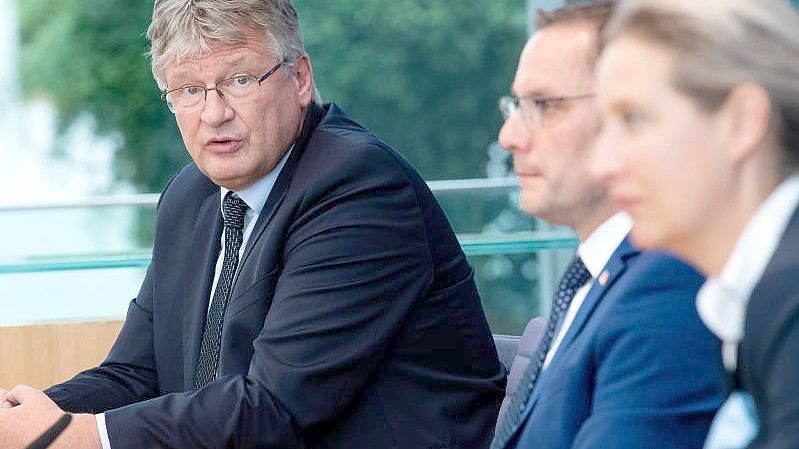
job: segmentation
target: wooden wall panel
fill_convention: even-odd
[[[105,358],[121,328],[122,321],[34,325],[14,327],[0,327],[0,387],[8,389],[18,384],[26,384],[41,389],[70,378],[75,374],[83,370],[97,365]]]

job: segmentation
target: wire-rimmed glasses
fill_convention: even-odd
[[[540,124],[543,116],[556,104],[576,100],[594,98],[596,94],[590,93],[575,95],[542,97],[534,95],[529,95],[520,97],[510,96],[504,96],[499,99],[498,106],[503,118],[507,121],[515,112],[520,111],[525,119],[533,123]]]
[[[200,85],[184,85],[180,87],[162,92],[161,97],[166,103],[169,109],[173,114],[177,111],[191,109],[205,101],[209,90],[215,90],[221,98],[234,102],[247,99],[256,93],[258,86],[284,65],[291,65],[284,59],[260,77],[247,74],[239,74],[229,78],[221,80],[211,87]]]

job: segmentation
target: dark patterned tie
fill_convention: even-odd
[[[510,398],[510,402],[503,420],[497,427],[496,433],[490,449],[503,449],[514,434],[518,427],[529,398],[535,386],[559,324],[562,320],[577,290],[581,287],[592,277],[580,258],[576,257],[571,263],[561,280],[554,297],[546,332],[527,368],[523,374],[514,393]]]
[[[232,192],[228,192],[224,199],[222,208],[223,212],[225,243],[223,263],[214,293],[203,334],[197,367],[194,378],[194,388],[201,388],[215,378],[217,371],[223,324],[225,312],[237,266],[239,250],[242,244],[244,219],[247,208],[247,204]]]

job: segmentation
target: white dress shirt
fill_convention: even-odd
[[[743,331],[746,309],[751,293],[772,257],[794,211],[799,203],[799,175],[794,175],[785,180],[766,199],[749,221],[739,237],[731,254],[718,277],[708,278],[697,295],[697,309],[703,322],[722,342],[722,353],[725,366],[730,372],[736,369],[738,344],[743,336]]]
[[[799,176],[795,175],[785,180],[763,203],[749,221],[737,241],[719,276],[707,279],[697,295],[697,307],[700,317],[705,324],[722,342],[722,354],[725,367],[732,372],[737,368],[737,349],[743,335],[746,309],[752,292],[774,254],[790,219],[799,202]],[[718,412],[711,426],[704,449],[729,449],[746,447],[757,433],[758,427],[751,395],[745,392],[734,392]]]
[[[293,145],[286,153],[273,170],[250,186],[235,193],[247,204],[248,208],[245,215],[242,244],[239,250],[240,259],[259,216],[273,188],[278,176],[292,151]],[[101,442],[102,449],[111,449],[104,413],[95,415]],[[223,263],[224,251],[220,251],[215,268],[215,273],[210,291],[209,308],[213,298],[213,294],[220,276]],[[220,186],[221,195],[220,200],[220,212],[222,209],[222,203],[229,190]],[[223,231],[219,248],[224,248],[225,242],[225,235]]]
[[[595,229],[579,246],[577,252],[591,275],[591,279],[576,292],[568,308],[562,324],[545,358],[543,369],[547,368],[553,358],[592,286],[608,262],[611,256],[629,233],[632,227],[632,219],[625,212],[618,212]]]

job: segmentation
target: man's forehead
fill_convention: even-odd
[[[249,60],[258,59],[257,53],[248,50],[247,48],[240,45],[226,45],[215,47],[209,50],[183,56],[172,61],[169,65],[172,68],[179,70],[194,70],[208,64],[217,65],[232,66],[248,62]]]
[[[225,43],[207,43],[201,48],[181,54],[177,51],[175,56],[166,66],[167,70],[199,70],[207,66],[227,68],[257,62],[268,59],[271,55],[264,37],[255,33],[248,32],[240,36],[235,42]],[[190,45],[182,48],[190,48]]]
[[[559,95],[572,88],[582,88],[584,84],[593,82],[593,56],[596,51],[598,35],[595,27],[588,23],[578,22],[566,24],[550,26],[534,34],[525,46],[521,54],[513,88],[519,94],[536,93],[546,95]]]

